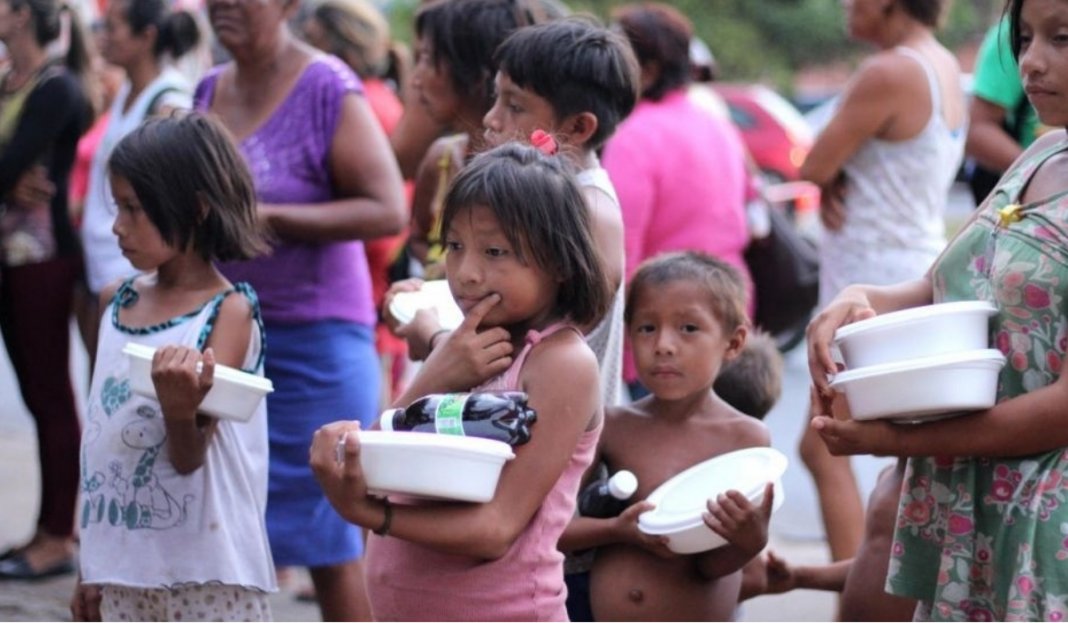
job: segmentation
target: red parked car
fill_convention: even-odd
[[[740,132],[748,150],[769,183],[769,199],[785,202],[792,207],[798,223],[802,226],[815,217],[819,201],[818,188],[800,180],[799,169],[807,156],[815,138],[809,124],[794,106],[770,88],[759,84],[712,83],[712,87],[725,102],[730,118]]]

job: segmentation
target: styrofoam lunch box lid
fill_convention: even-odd
[[[437,454],[465,456],[475,455],[488,457],[503,458],[508,461],[515,456],[510,445],[501,441],[476,437],[407,431],[386,431],[375,430],[359,432],[360,446],[377,449],[411,449],[431,451]]]
[[[914,371],[953,366],[970,363],[984,363],[1001,368],[1005,363],[1007,358],[997,349],[980,349],[972,350],[874,365],[840,372],[835,376],[831,383],[832,388],[860,379],[908,371]]]
[[[392,300],[389,308],[392,315],[403,324],[411,321],[419,309],[430,308],[436,309],[442,327],[448,329],[455,329],[460,325],[464,317],[463,312],[456,303],[446,280],[434,280],[424,282],[420,290],[412,292],[401,292],[396,294]]]
[[[755,447],[735,451],[715,457],[686,469],[662,484],[648,496],[647,501],[655,504],[655,508],[639,515],[639,524],[642,531],[651,534],[661,534],[675,532],[703,522],[702,515],[707,509],[707,500],[729,490],[737,490],[751,500],[760,497],[767,483],[779,481],[787,467],[788,459],[782,452],[769,447]]]
[[[273,382],[269,379],[228,366],[217,364],[214,371],[214,379],[226,381],[255,390],[268,393],[273,392]],[[153,358],[156,348],[132,342],[128,342],[121,351],[127,355],[151,362]],[[201,367],[199,362],[197,368],[198,373]]]
[[[858,333],[901,325],[923,320],[942,315],[975,312],[985,312],[989,317],[997,313],[997,308],[994,304],[984,301],[960,301],[921,306],[877,315],[871,318],[855,322],[838,328],[834,337],[835,341],[842,340]]]

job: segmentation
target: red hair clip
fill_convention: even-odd
[[[548,133],[539,129],[533,132],[530,136],[530,141],[531,145],[546,155],[550,156],[556,154],[558,150],[558,146],[556,140]]]

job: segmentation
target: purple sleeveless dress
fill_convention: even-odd
[[[284,242],[274,245],[271,254],[250,261],[221,263],[220,268],[231,282],[249,281],[259,295],[267,338],[265,375],[273,381],[275,390],[268,398],[270,466],[266,521],[275,563],[279,566],[318,566],[338,564],[358,557],[363,550],[359,529],[339,517],[324,497],[309,467],[307,454],[314,431],[324,424],[340,419],[359,419],[369,425],[378,410],[379,370],[373,340],[375,313],[366,258],[361,241],[318,244]],[[329,152],[340,117],[343,99],[351,93],[362,95],[362,85],[350,69],[337,59],[323,55],[309,63],[286,98],[261,126],[238,144],[251,169],[259,199],[264,203],[313,204],[335,199],[329,164]],[[199,84],[195,94],[195,109],[210,112],[222,66],[211,71]]]

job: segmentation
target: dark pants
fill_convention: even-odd
[[[42,491],[38,527],[53,536],[68,537],[72,535],[78,486],[80,428],[70,376],[70,322],[74,287],[81,274],[80,258],[74,256],[15,267],[5,267],[0,275],[0,329],[17,378],[22,398],[35,421],[39,448]]]
[[[589,587],[589,571],[576,573],[565,574],[564,578],[568,591],[566,604],[569,620],[573,622],[594,622],[591,605]]]

